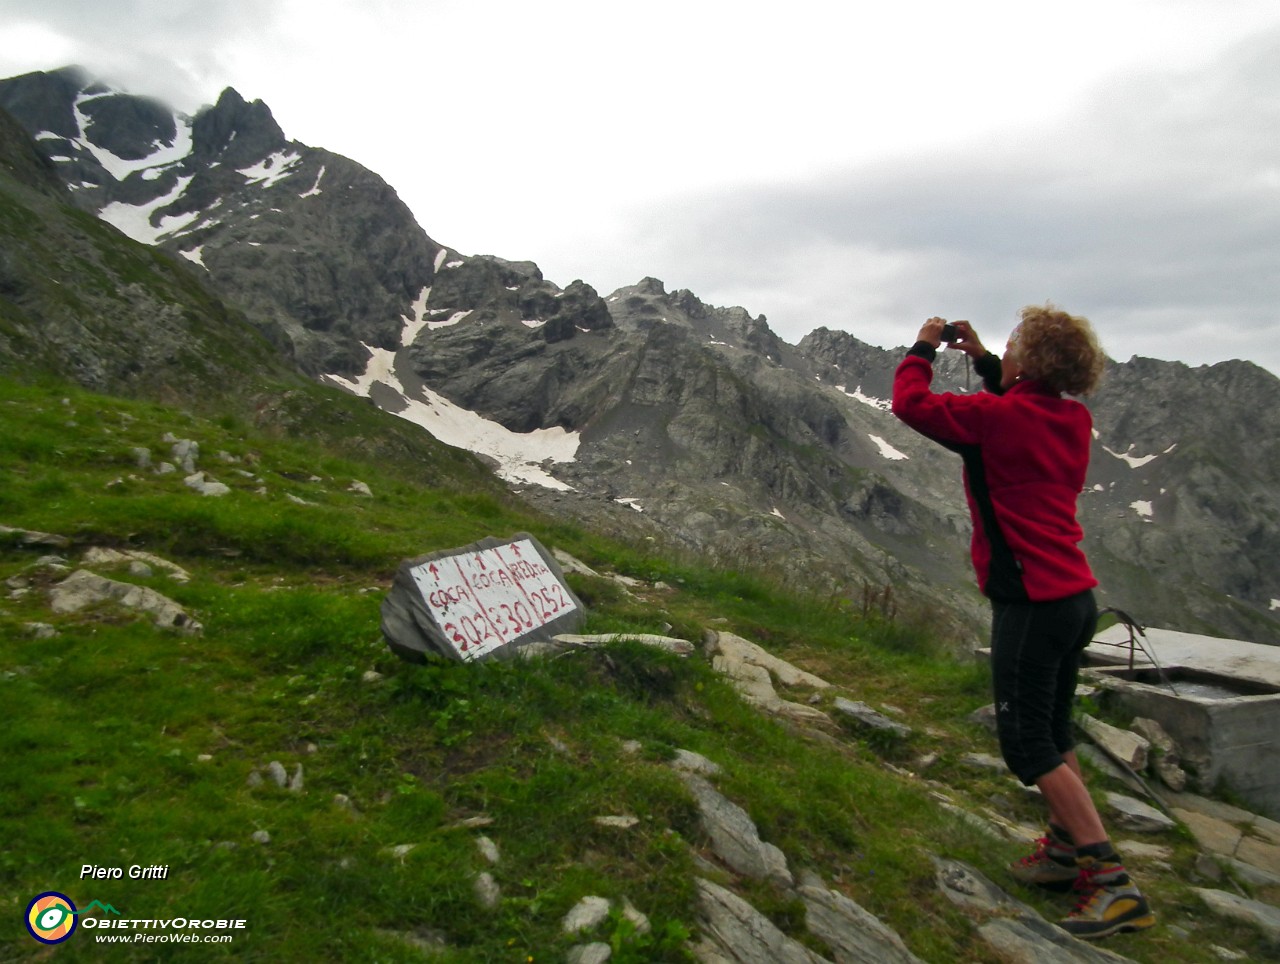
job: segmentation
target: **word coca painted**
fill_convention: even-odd
[[[431,560],[409,570],[434,620],[443,630],[446,638],[463,660],[472,660],[511,642],[577,608],[577,604],[528,539]]]

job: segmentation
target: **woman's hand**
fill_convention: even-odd
[[[975,360],[985,356],[986,350],[969,321],[960,320],[953,323],[959,337],[948,347],[965,352]]]
[[[936,349],[940,347],[941,343],[941,334],[943,326],[946,324],[945,319],[937,317],[932,317],[925,322],[918,335],[918,341],[922,341],[931,345]]]

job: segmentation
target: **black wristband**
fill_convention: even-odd
[[[907,352],[908,357],[920,357],[931,363],[935,360],[937,352],[937,348],[928,342],[923,340],[919,340]]]

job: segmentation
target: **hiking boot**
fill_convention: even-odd
[[[1010,874],[1021,883],[1053,889],[1064,890],[1072,886],[1080,875],[1076,862],[1076,847],[1051,824],[1046,836],[1036,840],[1036,850],[1029,856],[1020,859],[1009,866]]]
[[[1140,930],[1153,926],[1157,921],[1145,898],[1131,880],[1118,858],[1108,859],[1081,855],[1078,859],[1079,875],[1074,887],[1080,896],[1075,908],[1057,924],[1073,936],[1084,939],[1099,939],[1119,932]]]

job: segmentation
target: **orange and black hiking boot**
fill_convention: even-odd
[[[1030,856],[1024,857],[1008,866],[1010,874],[1021,883],[1059,890],[1069,889],[1079,877],[1080,871],[1076,864],[1076,849],[1064,832],[1051,824],[1045,836],[1036,840],[1036,849]]]
[[[1113,854],[1109,859],[1082,855],[1077,858],[1079,876],[1074,886],[1080,898],[1068,916],[1058,921],[1058,925],[1074,936],[1085,939],[1099,939],[1119,932],[1142,930],[1155,925],[1156,919],[1145,898],[1131,880],[1117,856]]]

